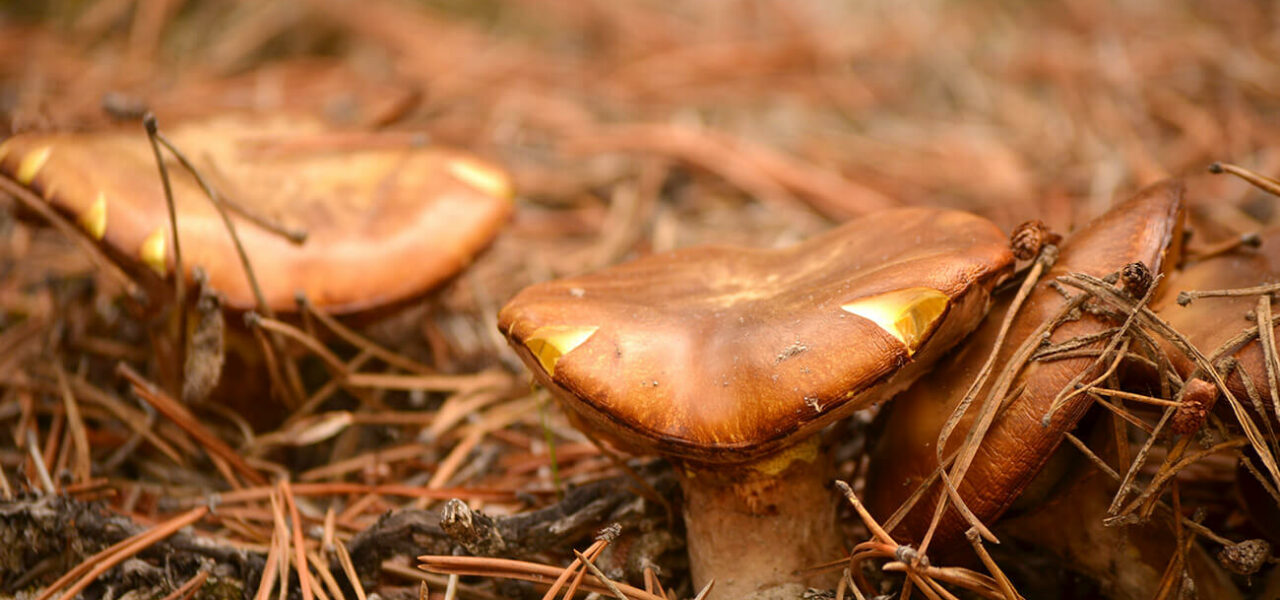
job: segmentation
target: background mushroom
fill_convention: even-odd
[[[1246,330],[1257,326],[1256,315],[1259,300],[1265,293],[1194,299],[1196,292],[1248,288],[1269,284],[1280,279],[1280,230],[1269,230],[1259,234],[1259,247],[1243,247],[1192,263],[1171,275],[1163,293],[1152,305],[1159,316],[1184,335],[1188,341],[1215,362],[1227,357],[1235,359],[1237,366],[1223,376],[1233,394],[1251,407],[1250,398],[1260,392],[1265,396],[1268,384],[1263,349],[1256,336],[1238,340],[1233,346],[1224,346]],[[1170,347],[1166,353],[1181,376],[1190,377],[1196,366],[1185,354]],[[1270,419],[1280,418],[1270,413]]]
[[[303,291],[315,306],[334,313],[364,310],[414,296],[451,277],[488,244],[512,211],[512,188],[505,174],[497,166],[457,151],[422,145],[407,135],[340,133],[314,118],[278,113],[215,117],[175,124],[164,132],[230,202],[258,218],[308,235],[305,243],[297,244],[238,213],[236,230],[252,263],[266,302],[273,310],[294,310],[296,293]],[[0,143],[0,173],[27,187],[74,220],[135,272],[167,277],[174,267],[171,234],[163,191],[146,133],[139,127],[119,132],[20,134]],[[168,159],[186,277],[199,266],[230,307],[243,310],[255,306],[254,294],[225,226],[193,176]]]
[[[1071,570],[1085,575],[1098,585],[1101,596],[1118,600],[1150,600],[1159,588],[1178,545],[1177,535],[1164,519],[1119,526],[1106,524],[1107,511],[1117,483],[1087,461],[1079,460],[1061,475],[1061,484],[1040,502],[1020,514],[1012,514],[1000,522],[998,530],[1001,535],[1049,552]],[[1184,567],[1195,583],[1197,598],[1229,600],[1243,597],[1229,576],[1200,544],[1193,544],[1185,553],[1188,564]],[[1090,438],[1102,446],[1106,446],[1106,427],[1095,427]],[[1073,449],[1060,448],[1066,452],[1077,452]]]
[[[1260,232],[1257,247],[1240,247],[1193,263],[1171,276],[1164,292],[1153,306],[1159,316],[1184,335],[1188,342],[1200,350],[1222,374],[1228,390],[1247,409],[1247,415],[1273,444],[1280,419],[1271,392],[1273,382],[1266,365],[1268,360],[1258,329],[1261,302],[1272,303],[1268,290],[1280,277],[1280,229]],[[1188,389],[1195,385],[1204,391],[1195,400],[1189,392],[1182,395],[1184,405],[1171,424],[1176,434],[1193,435],[1208,423],[1208,416],[1216,409],[1226,423],[1233,423],[1229,408],[1219,391],[1184,353],[1167,344],[1166,352],[1174,369],[1183,377],[1190,377]],[[1272,485],[1260,482],[1258,475],[1265,464],[1252,448],[1245,448],[1236,469],[1236,490],[1241,506],[1259,532],[1273,543],[1280,543],[1280,512],[1269,489]],[[1251,289],[1257,293],[1247,293],[1198,297],[1198,292]],[[1270,340],[1276,339],[1273,325]]]
[[[1054,399],[1078,374],[1102,372],[1092,356],[1028,363],[987,432],[967,474],[957,489],[976,518],[988,524],[1000,516],[1034,479],[1063,438],[1093,403],[1082,393],[1062,406],[1046,425],[1041,422]],[[871,456],[866,495],[868,506],[876,517],[886,522],[918,487],[927,483],[939,464],[936,443],[942,429],[992,351],[1010,300],[998,302],[983,325],[947,360],[895,400],[883,416],[885,423]],[[1030,294],[1016,318],[993,366],[1000,374],[1015,352],[1036,329],[1061,313],[1068,300],[1055,286],[1054,278],[1075,271],[1103,278],[1130,263],[1141,262],[1156,272],[1173,262],[1181,236],[1182,188],[1178,182],[1164,182],[1145,189],[1071,235],[1062,245],[1059,259]],[[896,526],[903,537],[919,542],[926,533],[942,491],[935,479],[925,494]],[[1047,342],[1053,344],[1107,330],[1115,324],[1093,314],[1084,313],[1059,325]],[[933,548],[954,548],[970,525],[952,505],[944,514],[933,539]],[[980,405],[988,400],[994,377],[979,391],[977,399],[957,425],[941,455],[949,457],[964,441]],[[1099,348],[1107,341],[1099,340],[1084,346]]]
[[[696,587],[715,579],[717,598],[795,596],[802,582],[821,583],[829,580],[796,572],[840,555],[840,541],[833,524],[835,496],[827,490],[829,463],[819,455],[818,430],[901,389],[979,322],[986,311],[991,288],[1009,274],[1013,262],[1004,236],[990,222],[966,213],[933,209],[906,209],[872,214],[794,246],[773,250],[703,246],[656,255],[587,275],[535,285],[519,293],[499,314],[499,326],[539,382],[553,391],[583,427],[628,450],[673,458],[682,477],[691,566]]]

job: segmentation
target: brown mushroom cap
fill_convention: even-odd
[[[1083,459],[1044,502],[1025,513],[1000,521],[1001,534],[1049,553],[1061,560],[1066,568],[1096,581],[1104,597],[1116,600],[1146,600],[1156,597],[1167,567],[1174,556],[1182,551],[1165,514],[1159,513],[1149,521],[1121,526],[1107,525],[1108,509],[1116,488],[1116,482]],[[1221,600],[1240,599],[1241,595],[1229,576],[1200,544],[1193,544],[1183,555],[1183,570],[1193,581],[1197,598]],[[1041,597],[1024,590],[1028,597]]]
[[[1065,431],[1071,429],[1092,403],[1084,394],[1058,409],[1047,428],[1041,420],[1056,395],[1079,373],[1093,364],[1092,357],[1029,363],[1012,389],[1019,391],[992,424],[958,491],[976,516],[986,522],[999,516],[1033,479],[1061,441]],[[878,519],[888,519],[937,467],[936,442],[943,425],[966,393],[992,349],[1010,300],[999,302],[982,326],[946,361],[897,398],[888,409],[886,425],[873,451],[867,489],[867,505]],[[1019,347],[1043,323],[1055,317],[1066,303],[1061,293],[1049,285],[1057,277],[1074,271],[1101,277],[1139,260],[1156,271],[1173,262],[1170,247],[1181,238],[1182,187],[1174,181],[1151,186],[1070,236],[1062,247],[1058,261],[1031,293],[1014,322],[993,366],[998,374]],[[936,484],[904,519],[898,531],[907,539],[920,541],[932,517],[940,489]],[[1049,341],[1059,343],[1075,337],[1097,333],[1113,325],[1087,313],[1058,327]],[[961,540],[968,525],[953,507],[945,515],[934,538],[935,547],[946,547]],[[944,457],[957,449],[972,426],[978,404],[988,396],[996,378],[992,376],[950,436]]]
[[[181,123],[165,128],[166,135],[187,155],[222,194],[252,212],[286,226],[307,230],[307,242],[298,246],[237,216],[232,216],[268,303],[276,310],[293,310],[296,292],[304,292],[315,305],[335,313],[364,310],[420,294],[452,276],[492,239],[512,210],[510,183],[500,169],[456,151],[410,145],[401,138],[379,138],[374,134],[338,135],[316,119],[279,115],[233,116]],[[0,172],[20,182],[80,223],[90,236],[104,243],[122,263],[145,266],[164,276],[174,269],[166,204],[152,151],[141,125],[129,130],[80,134],[21,134],[0,143]],[[232,308],[248,309],[256,302],[226,227],[194,178],[166,155],[177,207],[181,249],[187,274],[200,265]]]
[[[1260,233],[1261,245],[1257,248],[1243,247],[1187,266],[1170,277],[1161,296],[1153,304],[1153,310],[1204,354],[1209,357],[1225,343],[1244,331],[1258,324],[1245,316],[1257,308],[1258,296],[1200,298],[1183,307],[1176,302],[1179,292],[1190,290],[1209,290],[1251,287],[1280,281],[1280,229]],[[1267,379],[1261,346],[1255,337],[1246,344],[1227,353],[1238,361],[1238,370],[1229,374],[1225,381],[1233,395],[1247,402],[1249,396],[1239,371],[1247,373],[1256,389],[1265,393]],[[1194,362],[1170,345],[1165,349],[1175,369],[1186,378],[1195,368]],[[1273,313],[1280,313],[1280,307],[1275,307]]]
[[[522,291],[499,313],[499,326],[540,382],[556,392],[570,409],[628,448],[710,462],[735,462],[756,459],[900,389],[926,364],[978,324],[988,305],[990,288],[1008,275],[1013,265],[1007,240],[992,223],[968,213],[915,207],[872,214],[791,247],[769,250],[722,247],[696,247],[648,257],[587,275],[539,284]]]

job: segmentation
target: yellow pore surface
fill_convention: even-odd
[[[905,344],[909,354],[914,354],[933,324],[946,310],[950,298],[938,290],[922,287],[913,287],[863,298],[841,306],[843,310],[870,320]]]
[[[534,331],[532,335],[524,341],[525,345],[549,375],[554,376],[555,365],[562,356],[570,352],[583,343],[597,331],[599,327],[591,326],[544,326]]]

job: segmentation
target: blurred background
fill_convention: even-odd
[[[790,226],[812,228],[800,214],[835,221],[894,203],[961,206],[988,215],[1006,227],[1033,215],[1062,230],[1107,206],[1114,195],[1171,174],[1200,171],[1213,160],[1229,160],[1266,173],[1276,172],[1278,23],[1276,3],[1247,1],[1195,2],[1070,0],[1065,2],[940,1],[878,2],[716,0],[701,2],[535,0],[434,2],[314,0],[298,2],[55,0],[47,2],[5,2],[0,52],[0,124],[11,130],[94,127],[102,118],[102,95],[114,91],[149,102],[188,91],[183,106],[210,100],[197,86],[225,77],[257,76],[260,95],[224,101],[270,104],[274,77],[316,81],[328,73],[331,109],[364,95],[386,103],[360,125],[428,131],[433,140],[470,147],[512,168],[522,197],[537,206],[617,213],[618,194],[640,195],[626,220],[651,238],[672,212],[681,215],[665,243],[684,245],[701,235],[684,229],[706,224],[722,236],[768,244]],[[1225,200],[1241,200],[1243,186],[1229,188]]]

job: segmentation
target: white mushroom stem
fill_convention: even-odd
[[[694,589],[701,589],[709,580],[716,580],[709,599],[796,600],[807,587],[835,588],[838,573],[811,574],[805,571],[814,566],[840,558],[844,551],[835,518],[837,496],[826,486],[831,480],[830,459],[813,451],[797,457],[794,451],[782,456],[743,466],[686,467],[681,474],[687,539]],[[800,445],[816,449],[816,441]]]

